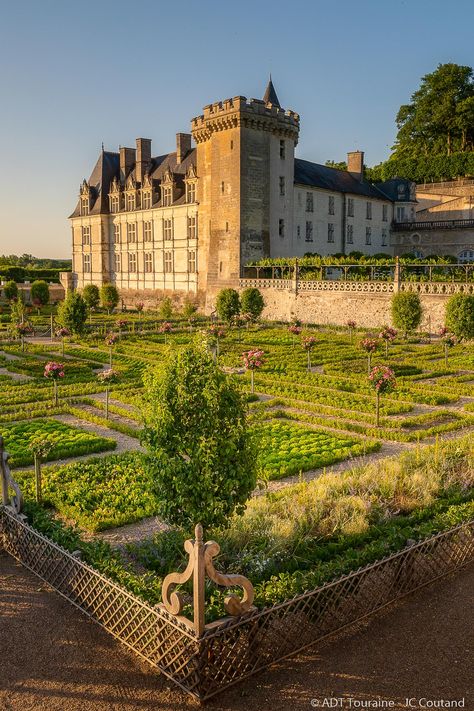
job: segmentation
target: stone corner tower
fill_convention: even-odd
[[[280,252],[291,254],[293,234],[294,152],[299,132],[299,115],[292,111],[281,109],[271,78],[262,101],[239,96],[205,106],[202,114],[191,121],[192,134],[197,146],[198,201],[200,234],[199,243],[199,290],[211,298],[221,287],[238,285],[241,267],[249,261],[272,255],[272,243],[278,243]]]

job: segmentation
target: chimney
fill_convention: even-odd
[[[176,141],[177,151],[176,149],[177,157],[177,164],[179,165],[185,158],[191,149],[191,134],[183,133],[176,133]]]
[[[123,184],[127,177],[135,162],[136,158],[136,151],[132,148],[120,147],[120,179]]]
[[[136,181],[143,184],[143,180],[151,161],[151,139],[141,138],[136,138]]]
[[[362,183],[363,178],[364,166],[364,152],[360,151],[354,151],[352,152],[348,152],[347,157],[347,171],[355,178]]]

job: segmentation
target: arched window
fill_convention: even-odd
[[[458,259],[460,263],[469,263],[474,262],[474,250],[464,250],[458,255]]]

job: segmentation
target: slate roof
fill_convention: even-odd
[[[276,106],[282,108],[279,101],[273,84],[270,75],[270,77],[263,99],[266,103],[270,103]]]
[[[348,172],[300,159],[295,159],[294,182],[297,184],[320,188],[332,191],[365,196],[370,198],[387,200],[387,196],[380,190],[372,184],[365,180],[360,181]]]

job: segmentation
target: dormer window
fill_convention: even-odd
[[[186,202],[188,203],[192,203],[196,202],[196,183],[194,182],[190,182],[186,183]]]
[[[89,197],[87,196],[85,197],[81,197],[80,202],[80,214],[81,216],[85,216],[89,214]]]
[[[127,211],[131,211],[136,209],[136,197],[135,193],[128,193],[126,196],[126,209]]]
[[[151,195],[151,191],[147,190],[148,191],[142,191],[142,209],[150,209],[152,205]]]
[[[163,188],[162,193],[162,204],[164,207],[167,206],[171,206],[172,204],[172,188],[171,186],[167,186]]]
[[[114,194],[110,196],[110,211],[113,213],[118,213],[120,208],[120,201],[119,194]]]

